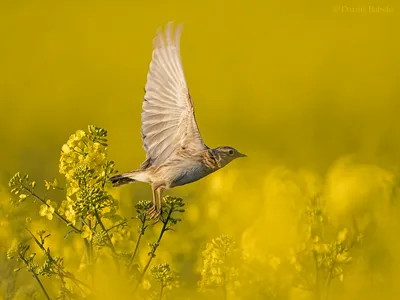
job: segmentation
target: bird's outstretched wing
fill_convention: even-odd
[[[170,155],[182,149],[186,149],[190,152],[207,148],[202,140],[195,120],[194,109],[185,78],[180,55],[180,38],[182,25],[178,25],[175,31],[173,31],[173,23],[168,23],[164,31],[159,29],[156,36],[153,41],[154,48],[152,58],[145,88],[146,91],[143,104],[142,123],[142,138],[146,155],[146,160],[141,167],[146,168],[159,165],[167,160]]]

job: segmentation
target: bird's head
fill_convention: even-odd
[[[239,151],[232,147],[228,146],[222,146],[217,148],[213,149],[213,151],[216,155],[219,163],[223,168],[225,166],[232,161],[237,158],[244,157],[248,156],[239,152]]]

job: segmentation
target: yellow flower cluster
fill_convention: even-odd
[[[50,190],[53,189],[53,190],[59,187],[59,184],[57,179],[54,179],[53,182],[52,182],[45,180],[45,186],[46,190]],[[33,181],[32,184],[34,183]],[[36,186],[36,183],[35,184]]]
[[[62,146],[62,150],[59,167],[59,172],[65,176],[69,184],[67,192],[68,197],[74,194],[79,190],[79,183],[75,177],[75,170],[79,167],[85,166],[89,169],[104,176],[105,172],[102,168],[106,161],[106,147],[81,130],[77,130],[76,133],[71,135],[68,140],[67,143]]]
[[[67,196],[67,200],[63,200],[59,209],[58,210],[58,211],[60,215],[64,215],[67,220],[73,225],[77,224],[76,223],[76,213],[74,209],[73,208],[74,203],[72,199],[71,198]]]
[[[82,228],[82,230],[81,237],[90,241],[91,240],[92,240],[93,235],[92,231],[89,226],[85,225]]]
[[[221,235],[221,236],[213,239],[206,244],[206,249],[202,252],[203,260],[203,265],[201,271],[202,278],[199,285],[201,291],[205,291],[209,289],[220,287],[227,289],[232,289],[240,284],[238,280],[238,271],[237,262],[241,260],[237,258],[239,250],[232,238],[226,235]]]
[[[48,200],[47,199],[46,204],[41,204],[39,212],[40,216],[44,216],[45,217],[49,220],[52,220],[53,218],[54,210],[55,212],[56,203],[51,201],[52,200]]]
[[[67,143],[63,145],[59,165],[59,172],[65,176],[67,183],[67,188],[66,192],[67,200],[64,200],[59,210],[60,214],[65,216],[67,220],[74,224],[77,216],[89,217],[101,212],[102,208],[113,206],[115,203],[112,198],[105,192],[104,187],[107,179],[114,170],[114,166],[113,162],[107,160],[107,146],[106,141],[107,132],[103,129],[93,126],[89,126],[88,132],[81,130],[77,131],[69,137]]]
[[[151,270],[152,277],[156,280],[159,281],[163,288],[170,290],[174,288],[179,287],[179,283],[177,274],[173,271],[171,269],[169,265],[170,264],[160,264],[152,267]]]

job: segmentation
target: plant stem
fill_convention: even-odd
[[[327,280],[325,290],[325,294],[324,296],[325,300],[328,300],[329,293],[329,289],[332,279],[332,272],[333,266],[329,271]]]
[[[41,289],[45,295],[48,300],[52,300],[51,299],[48,294],[42,283],[40,279],[34,270],[30,270],[34,277],[38,283],[40,285]],[[21,260],[25,263],[25,264],[29,269],[29,264],[27,260],[20,254],[19,256]]]
[[[223,281],[223,295],[225,300],[227,300],[228,299],[227,284],[226,267],[225,265],[226,263],[226,250],[224,250],[223,260],[224,264]]]
[[[159,300],[162,300],[163,293],[164,287],[163,281],[162,283],[161,281],[161,286],[160,291]]]
[[[88,289],[90,289],[90,286],[78,279],[73,276],[74,275],[63,274],[62,276],[69,279],[74,282],[79,284],[87,288]]]
[[[316,268],[316,274],[315,287],[315,291],[316,299],[319,300],[320,300],[320,279],[319,281],[320,274],[319,270],[317,254],[314,253],[315,264]]]
[[[95,278],[94,261],[94,255],[92,239],[90,240],[89,240],[85,238],[83,239],[87,254],[87,261],[88,267],[90,274],[91,285],[93,289],[95,288],[94,284],[95,284]],[[92,231],[91,221],[89,219],[86,223],[86,220],[82,217],[81,216],[82,227],[82,229],[85,225],[89,227],[90,231]]]
[[[90,254],[90,259],[89,263],[92,269],[92,276],[94,275],[93,266],[94,268],[93,263],[94,265],[93,258],[93,252],[94,254],[93,247],[93,240],[91,239],[86,241],[88,241],[88,247]],[[91,232],[92,231],[93,231],[92,225],[90,220],[88,220],[88,226]]]
[[[98,223],[102,229],[106,234],[106,236],[108,241],[109,247],[111,250],[114,256],[114,261],[119,272],[119,264],[117,259],[118,255],[114,246],[112,242],[108,232],[103,223],[96,209],[95,211],[95,216]]]
[[[82,231],[77,228],[66,219],[62,216],[55,210],[54,209],[54,214],[60,219],[64,222],[65,222],[67,226],[71,227],[77,233],[82,233],[80,232]],[[30,193],[30,194],[41,202],[48,207],[50,207],[51,206],[47,204],[45,200],[29,189],[27,187],[23,186],[22,186],[26,191]]]
[[[86,251],[87,260],[87,264],[89,268],[90,275],[92,288],[94,288],[94,267],[92,257],[92,251],[91,246],[88,240],[87,239],[83,239],[84,244]]]
[[[37,281],[46,297],[48,300],[52,300],[51,299],[48,294],[43,285],[41,281],[35,272],[34,274],[33,272],[33,275]]]
[[[98,223],[100,225],[102,229],[106,234],[107,239],[109,244],[109,246],[115,256],[117,256],[117,253],[109,235],[107,230],[104,225],[96,209],[95,214],[95,216]]]
[[[25,228],[29,233],[32,237],[35,242],[40,248],[47,256],[53,264],[57,266],[58,272],[56,275],[70,279],[70,280],[80,284],[85,287],[89,289],[91,288],[85,283],[76,278],[69,272],[61,269],[49,252],[43,245],[29,229],[25,227]]]
[[[126,221],[122,221],[124,222],[121,222],[112,226],[105,231],[108,232],[117,227],[122,226],[126,224]]]
[[[228,299],[228,288],[226,280],[226,272],[224,272],[224,284],[223,288],[224,298],[226,300]]]
[[[84,240],[85,250],[86,248],[87,262],[89,266],[91,263],[91,255],[89,245],[89,241],[88,243],[87,239],[82,239]]]
[[[173,211],[173,208],[170,208],[166,219],[163,223],[163,227],[162,228],[160,234],[156,243],[152,250],[149,254],[149,259],[146,264],[144,268],[138,281],[134,291],[136,291],[138,287],[142,281],[147,270],[148,269],[151,262],[159,245],[164,233],[166,230],[167,225]]]
[[[143,234],[144,234],[145,227],[143,222],[142,225],[140,229],[139,236],[136,243],[134,251],[132,255],[129,260],[127,268],[128,272],[129,271],[136,255],[138,250],[139,245]]]

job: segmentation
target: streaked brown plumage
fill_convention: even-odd
[[[145,89],[146,91],[143,104],[142,123],[142,138],[147,159],[142,163],[140,169],[114,176],[110,180],[116,186],[138,181],[152,184],[153,206],[149,212],[153,218],[160,214],[162,195],[164,190],[196,181],[210,174],[223,167],[236,158],[245,156],[232,147],[226,146],[210,149],[204,143],[200,135],[194,115],[194,106],[186,82],[181,61],[179,44],[182,27],[180,24],[173,33],[172,23],[168,23],[164,32],[159,29],[153,43],[154,47],[152,59]]]

